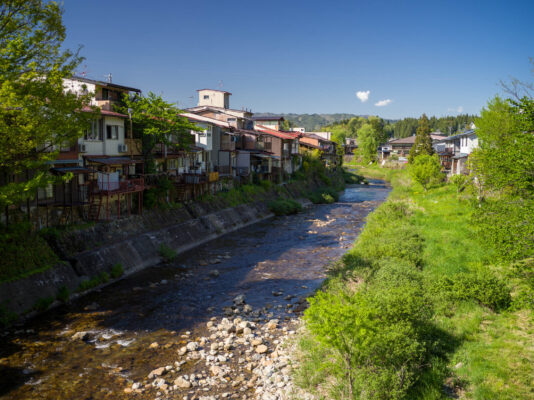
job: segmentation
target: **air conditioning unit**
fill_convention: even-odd
[[[79,144],[79,151],[80,153],[84,153],[87,152],[87,149],[85,144]]]
[[[118,147],[118,151],[121,153],[126,153],[128,150],[128,146],[125,144],[119,144]]]

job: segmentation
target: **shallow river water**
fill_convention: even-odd
[[[372,181],[370,185],[354,185],[347,188],[337,203],[310,207],[297,215],[273,218],[224,236],[180,256],[174,262],[146,269],[75,301],[50,311],[0,336],[0,399],[87,399],[158,398],[157,390],[150,387],[133,393],[128,389],[134,382],[146,380],[147,374],[158,367],[177,363],[179,349],[191,340],[206,335],[206,322],[215,317],[219,319],[233,314],[233,298],[243,294],[252,312],[247,312],[247,317],[258,322],[276,318],[283,322],[296,319],[305,306],[305,298],[318,288],[325,277],[328,265],[339,258],[351,246],[363,224],[365,216],[385,200],[390,190],[381,181]],[[183,373],[197,373],[201,367],[185,358],[178,369]],[[163,394],[163,398],[185,398],[186,391],[177,390]],[[229,385],[233,378],[231,372],[228,376]],[[209,394],[219,392],[214,387]],[[189,394],[189,399],[201,397]]]

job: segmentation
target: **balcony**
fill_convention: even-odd
[[[103,181],[90,181],[92,195],[93,194],[103,194],[108,195],[139,192],[144,190],[144,178],[137,178],[135,179],[131,179],[119,181],[101,180]]]

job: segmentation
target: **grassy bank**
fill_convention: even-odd
[[[390,198],[369,216],[366,226],[353,248],[332,271],[322,291],[311,299],[311,305],[305,315],[308,333],[301,341],[300,368],[297,378],[298,384],[324,398],[385,399],[439,399],[452,397],[470,399],[534,399],[534,324],[530,303],[519,300],[524,283],[512,266],[495,262],[494,248],[480,241],[472,216],[474,208],[468,197],[458,193],[450,184],[431,188],[427,192],[411,182],[406,171],[369,166],[358,168],[358,172],[368,178],[387,179],[394,186]],[[528,262],[520,271],[529,270]]]

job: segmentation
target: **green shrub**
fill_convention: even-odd
[[[510,290],[505,283],[493,276],[489,270],[483,273],[467,272],[469,273],[459,273],[450,277],[442,277],[434,282],[433,290],[446,295],[453,300],[473,300],[493,310],[497,311],[507,309],[511,304],[512,300]]]
[[[159,248],[159,253],[162,258],[164,262],[168,263],[173,261],[176,258],[177,254],[173,249],[166,245],[167,244],[162,243]]]
[[[123,267],[121,263],[117,263],[112,266],[110,273],[111,278],[116,279],[122,276],[124,272],[123,269]]]
[[[102,272],[97,276],[87,280],[82,281],[77,290],[82,292],[93,288],[100,285],[108,282],[110,278],[109,274],[106,272]]]
[[[294,200],[290,199],[277,199],[269,202],[268,207],[274,214],[278,216],[295,214],[301,211],[302,207],[300,203]]]
[[[369,183],[366,178],[360,175],[350,172],[343,170],[343,178],[345,183],[350,184],[367,184]]]
[[[272,187],[272,182],[268,180],[261,180],[259,183],[262,188],[266,191],[270,190]]]
[[[32,231],[28,223],[18,223],[7,226],[0,225],[0,254],[2,258],[0,269],[0,282],[15,280],[51,268],[60,261],[58,257],[42,236]],[[55,231],[49,230],[50,233]]]
[[[410,164],[409,170],[411,178],[416,182],[422,185],[425,191],[427,191],[429,184],[442,180],[444,176],[441,172],[441,166],[437,155],[432,156],[425,154],[417,155],[411,165]]]
[[[34,308],[35,311],[41,312],[46,311],[50,306],[53,303],[54,299],[53,297],[43,297],[45,298],[41,298],[35,303]]]
[[[329,204],[339,200],[339,193],[335,189],[331,188],[324,187],[316,190],[308,194],[308,198],[312,203],[317,204]]]
[[[419,284],[408,284],[386,289],[363,289],[351,295],[343,292],[318,292],[310,301],[310,306],[304,314],[308,329],[321,351],[327,350],[329,354],[321,366],[324,372],[323,379],[325,383],[333,379],[335,383],[331,386],[332,398],[402,399],[416,380],[425,362],[428,345],[425,338],[432,313],[432,308]]]
[[[449,183],[450,183],[456,187],[457,193],[461,192],[468,186],[471,181],[470,177],[466,175],[462,175],[454,174],[456,175],[452,175],[449,179]]]
[[[58,291],[56,295],[56,299],[64,303],[68,302],[68,301],[70,297],[70,293],[67,287],[65,286],[61,286]]]
[[[0,304],[0,326],[6,328],[10,326],[18,317],[16,313],[14,313],[8,309],[5,305],[6,304]]]

